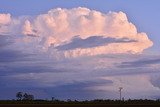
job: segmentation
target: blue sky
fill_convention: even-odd
[[[0,99],[14,99],[16,91],[25,91],[34,94],[36,98],[46,98],[50,99],[53,96],[60,99],[87,99],[108,98],[115,99],[119,98],[118,87],[124,86],[123,95],[126,99],[131,98],[146,98],[153,99],[160,98],[159,70],[160,62],[159,48],[160,42],[159,30],[160,26],[160,14],[158,14],[160,0],[144,0],[138,1],[130,0],[126,1],[122,0],[117,1],[97,0],[40,0],[16,0],[12,1],[8,0],[1,0],[0,3],[0,79],[0,91]],[[147,33],[143,35],[141,32]]]

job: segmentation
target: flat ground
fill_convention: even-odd
[[[57,100],[53,101],[37,100],[31,101],[25,101],[21,100],[23,101],[11,100],[7,100],[5,101],[0,101],[0,107],[160,107],[160,102],[159,100],[155,101],[151,100],[134,100],[122,101],[104,100],[100,100],[84,101],[80,101],[82,102],[76,101],[61,101]]]
[[[152,104],[0,104],[0,107],[160,107],[160,105]]]

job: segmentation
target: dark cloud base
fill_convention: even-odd
[[[111,38],[107,37],[109,38],[106,38],[102,36],[92,36],[85,39],[80,38],[80,36],[75,36],[70,43],[59,46],[58,46],[55,48],[62,51],[65,50],[72,50],[78,48],[92,48],[94,47],[107,45],[111,43],[123,43],[136,42],[136,40],[130,40],[126,38],[119,39]]]

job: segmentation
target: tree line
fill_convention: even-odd
[[[58,104],[150,104],[154,105],[154,104],[158,105],[156,104],[160,105],[160,99],[155,100],[143,99],[134,99],[130,100],[132,99],[124,100],[117,100],[105,99],[101,99],[87,100],[83,101],[73,100],[69,99],[65,101],[63,100],[55,99],[53,96],[51,100],[35,99],[34,100],[34,95],[30,94],[25,92],[26,93],[21,92],[17,92],[16,95],[17,101],[18,99],[17,103],[25,103],[27,104],[28,102],[36,104],[36,103],[39,104],[53,104],[51,103]],[[15,100],[9,100],[7,101],[6,102],[7,103],[15,103]],[[6,101],[0,101],[0,104],[5,102]]]

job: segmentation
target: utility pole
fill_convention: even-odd
[[[122,94],[121,96],[123,87],[119,87],[120,96],[120,100],[122,100]]]
[[[56,100],[54,99],[56,98],[52,97],[52,101]]]

